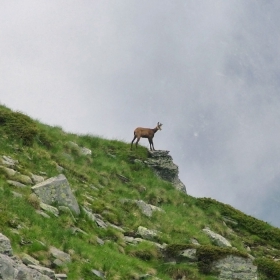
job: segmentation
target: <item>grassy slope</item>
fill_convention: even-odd
[[[78,135],[66,133],[60,128],[44,125],[20,113],[14,112],[0,105],[0,155],[6,155],[19,160],[18,171],[23,174],[46,172],[47,177],[58,176],[57,165],[61,165],[80,205],[85,205],[95,213],[99,213],[108,221],[123,228],[127,232],[135,232],[139,225],[160,231],[157,242],[187,246],[192,238],[196,238],[201,245],[210,245],[210,241],[201,230],[206,226],[225,237],[241,252],[246,253],[245,244],[252,248],[252,254],[256,256],[265,273],[271,263],[268,258],[262,261],[263,256],[277,256],[280,252],[280,231],[263,222],[246,215],[231,207],[210,199],[197,199],[177,191],[172,185],[157,178],[150,169],[134,161],[134,159],[144,160],[147,156],[147,150],[140,146],[137,151],[130,151],[128,144],[114,140],[108,140],[88,135]],[[0,171],[0,231],[10,238],[15,253],[19,255],[25,252],[40,260],[42,265],[50,266],[49,246],[54,246],[71,254],[72,262],[66,266],[56,269],[56,273],[62,272],[68,273],[68,279],[94,279],[91,269],[104,270],[107,279],[139,279],[140,275],[147,274],[155,275],[162,279],[175,279],[186,274],[188,279],[217,279],[213,276],[201,274],[197,266],[192,264],[171,265],[166,263],[155,246],[145,242],[135,246],[125,244],[122,233],[112,228],[102,229],[92,222],[83,213],[74,221],[67,213],[52,219],[46,219],[36,213],[30,194],[30,188],[16,188],[8,185],[6,175]],[[145,217],[137,207],[120,201],[122,198],[141,199],[148,203],[161,207],[166,213],[156,212],[151,218]],[[76,148],[71,145],[69,140],[92,150],[92,156],[82,156]],[[223,223],[223,216],[230,217],[239,223],[233,227],[234,235],[230,228]],[[85,235],[80,233],[72,234],[71,227],[78,227],[89,234]],[[130,180],[125,184],[117,175],[122,175]],[[97,241],[98,236],[106,242],[102,247]],[[22,198],[14,197],[12,190],[22,194]],[[268,279],[279,279],[273,276]],[[272,269],[278,270],[278,265]]]

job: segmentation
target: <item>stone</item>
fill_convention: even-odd
[[[151,240],[155,238],[158,234],[159,233],[155,230],[148,229],[144,227],[140,226],[139,226],[137,230],[137,235],[139,235],[143,238],[149,240]]]
[[[32,180],[29,176],[21,174],[17,174],[16,176],[16,180],[23,184],[28,185],[33,185],[33,181]]]
[[[23,255],[21,257],[22,262],[26,265],[30,265],[28,264],[35,265],[39,265],[39,261],[35,259],[29,255],[25,253],[23,253]]]
[[[36,213],[44,217],[45,218],[49,218],[47,219],[51,218],[49,215],[44,212],[40,210],[36,210]]]
[[[162,179],[172,183],[175,188],[186,193],[186,188],[179,178],[178,173],[179,175],[179,170],[178,166],[173,163],[173,158],[169,155],[169,151],[157,150],[159,151],[149,151],[149,156],[145,163]]]
[[[37,175],[33,174],[32,173],[31,178],[33,183],[36,184],[40,183],[44,181],[44,177],[42,176]]]
[[[1,233],[0,234],[0,254],[5,254],[3,255],[11,256],[13,255],[13,251],[11,246],[10,241],[6,236]]]
[[[105,279],[104,273],[100,271],[93,269],[92,268],[92,273],[97,276],[103,279]]]
[[[195,262],[196,260],[197,262],[196,249],[185,249],[187,250],[183,250],[180,255],[181,256],[185,258],[189,261]]]
[[[79,151],[81,155],[91,155],[92,153],[93,152],[89,149],[85,147],[81,147],[77,144],[71,141],[68,142],[70,145],[71,146],[75,148]]]
[[[11,180],[7,180],[7,183],[12,186],[20,188],[26,187],[26,185],[21,183],[17,181]]]
[[[57,217],[58,217],[59,213],[58,209],[57,208],[47,204],[40,202],[40,208],[47,212],[51,213],[52,214]]]
[[[38,271],[40,273],[47,276],[51,279],[55,279],[55,275],[54,271],[48,268],[37,265],[28,265],[28,267]]]
[[[237,256],[229,255],[229,256],[214,262],[212,266],[213,271],[218,271],[219,273],[219,280],[228,280],[235,279],[250,280],[254,280],[258,279],[257,272],[257,266],[255,266],[250,258],[245,258]]]
[[[67,275],[65,274],[55,274],[55,279],[60,280],[62,280],[67,279]]]
[[[69,207],[74,214],[79,215],[80,211],[79,206],[75,197],[73,194],[67,179],[62,173],[56,177],[50,178],[40,183],[39,183],[32,187],[32,191],[46,204],[51,204],[56,203],[60,205]]]
[[[143,200],[137,200],[139,201],[135,201],[136,205],[140,208],[143,214],[149,217],[151,217],[154,211],[158,211],[162,212],[164,211],[160,208],[150,204],[145,203]]]
[[[9,178],[13,177],[16,173],[17,173],[14,169],[2,166],[0,166],[0,167]]]
[[[68,254],[54,247],[50,247],[50,249],[49,250],[51,255],[55,258],[61,260],[63,264],[71,262],[71,256]]]
[[[18,160],[15,160],[8,156],[4,156],[6,155],[2,156],[0,163],[7,166],[12,167],[13,167],[19,163]]]
[[[214,244],[220,247],[232,247],[232,246],[228,240],[222,236],[212,231],[208,228],[204,228],[206,229],[203,229],[203,232],[207,234],[210,238]]]

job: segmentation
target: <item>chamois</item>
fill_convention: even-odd
[[[145,128],[139,127],[134,130],[134,137],[131,143],[131,151],[132,149],[133,143],[137,137],[136,146],[137,149],[138,141],[139,143],[141,137],[144,138],[148,138],[148,139],[150,146],[150,150],[155,150],[153,142],[153,138],[155,133],[159,130],[161,130],[161,126],[164,125],[158,122],[156,127],[152,129],[149,128]]]

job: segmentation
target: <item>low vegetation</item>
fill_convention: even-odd
[[[158,178],[143,162],[147,157],[147,149],[141,146],[131,152],[129,144],[116,140],[109,140],[90,135],[77,135],[65,132],[62,128],[45,125],[19,112],[13,112],[4,106],[0,106],[0,156],[8,156],[18,161],[17,169],[22,174],[36,174],[49,178],[58,175],[61,171],[66,176],[80,205],[101,216],[112,224],[123,229],[123,233],[114,227],[102,228],[92,222],[83,210],[78,218],[66,213],[50,219],[44,218],[36,212],[40,207],[37,198],[33,195],[29,186],[21,188],[8,185],[8,175],[0,168],[0,231],[10,239],[15,254],[19,256],[26,253],[39,260],[41,265],[55,269],[56,273],[66,273],[69,279],[94,279],[93,269],[103,272],[107,279],[151,279],[156,276],[160,279],[194,279],[209,280],[217,279],[215,275],[209,274],[208,263],[209,259],[222,257],[235,251],[216,248],[201,229],[208,227],[227,238],[242,256],[248,256],[248,247],[252,250],[249,253],[255,257],[262,279],[279,279],[280,266],[273,259],[280,257],[280,230],[245,214],[229,206],[208,198],[197,199],[174,189],[173,185]],[[197,248],[198,263],[187,262],[176,264],[168,261],[161,250],[155,244],[168,244],[166,252],[171,255],[184,248]],[[155,230],[159,233],[153,242],[143,242],[136,244],[130,244],[124,241],[125,236],[137,237],[137,229],[140,225]],[[50,246],[54,246],[70,254],[72,261],[65,265],[53,268],[49,251]],[[146,217],[136,205],[129,203],[123,203],[123,199],[141,200],[161,208],[162,212],[158,211],[153,213],[152,217]],[[72,142],[92,150],[92,155],[83,156]],[[192,245],[192,239],[196,240],[201,246]],[[232,221],[232,223],[225,221],[225,217]],[[72,231],[77,228],[81,231]]]

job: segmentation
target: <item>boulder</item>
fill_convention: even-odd
[[[169,151],[157,150],[159,151],[149,151],[149,156],[145,163],[154,170],[155,173],[162,179],[171,182],[174,186],[177,189],[186,193],[186,188],[184,184],[181,181],[178,176],[179,172],[178,166],[173,163],[173,158],[169,155]]]
[[[8,256],[12,256],[13,255],[13,251],[11,246],[10,241],[6,236],[1,233],[0,234],[0,254],[4,254]]]
[[[147,229],[147,228],[140,226],[139,226],[137,230],[137,235],[140,235],[143,239],[150,240],[155,239],[153,238],[157,237],[158,233],[156,230]]]
[[[219,280],[228,280],[235,279],[250,280],[254,280],[258,279],[257,272],[257,266],[255,266],[250,258],[246,258],[237,256],[229,255],[229,256],[214,262],[212,266],[213,271],[218,272],[219,274]]]
[[[206,229],[203,229],[203,232],[207,234],[210,238],[214,244],[220,247],[232,247],[232,246],[228,240],[222,236],[212,231],[208,228],[204,228]]]
[[[67,179],[62,173],[56,177],[50,178],[40,183],[39,183],[32,187],[32,191],[39,197],[42,202],[49,205],[55,203],[59,205],[66,206],[70,208],[75,214],[79,215],[80,211],[79,206],[75,197],[73,194]]]

